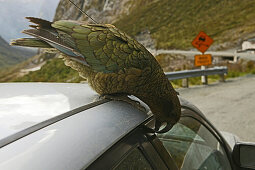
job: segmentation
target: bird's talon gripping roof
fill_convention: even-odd
[[[10,43],[13,45],[44,48],[54,48],[59,51],[66,65],[78,71],[80,76],[87,79],[92,88],[101,95],[122,94],[129,95],[133,95],[139,98],[149,106],[156,119],[156,130],[158,130],[161,124],[165,122],[168,124],[167,128],[169,129],[179,120],[181,112],[180,103],[176,93],[171,84],[165,76],[162,69],[152,54],[141,44],[118,29],[114,26],[109,24],[86,24],[82,22],[64,20],[52,22],[37,18],[27,17],[34,25],[29,25],[34,29],[25,30],[22,32],[36,38],[24,38],[15,40]],[[165,132],[164,129],[160,131]]]

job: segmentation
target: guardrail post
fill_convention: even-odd
[[[189,87],[189,79],[187,78],[183,79],[182,80],[182,87],[187,88]]]
[[[201,75],[201,80],[203,85],[207,85],[208,83],[208,79],[206,75],[202,76]],[[201,66],[201,70],[205,70],[207,68],[205,66]]]
[[[234,55],[233,60],[233,61],[235,64],[238,60],[238,56],[236,55]]]
[[[220,82],[225,82],[225,78],[224,74],[219,74],[220,78]]]

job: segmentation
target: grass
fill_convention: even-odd
[[[201,78],[202,77],[191,77],[193,78],[189,78],[189,86],[200,85],[202,85]],[[215,83],[213,82],[218,82],[220,80],[220,76],[218,75],[211,75],[209,76],[208,77],[208,84]],[[182,79],[178,79],[180,80],[175,80],[171,81],[173,85],[175,88],[179,88],[182,87]]]
[[[1,68],[0,71],[0,82],[7,82],[14,81],[17,77],[18,72],[22,69],[26,67],[32,60],[32,58],[31,58],[29,59],[28,59],[20,63],[13,66],[10,66],[5,68]]]
[[[32,72],[31,72],[28,74],[15,80],[17,82],[68,82],[77,83],[85,80],[80,77],[79,78],[78,72],[74,70],[69,67],[65,66],[63,60],[58,58],[54,58],[49,60],[48,60],[45,65],[42,66],[40,70]]]

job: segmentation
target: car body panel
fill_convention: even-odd
[[[228,143],[232,150],[233,150],[234,147],[237,142],[240,142],[240,138],[237,136],[231,133],[223,131],[221,131],[221,133],[224,138]]]
[[[89,164],[120,139],[128,133],[135,127],[142,123],[148,116],[148,115],[138,110],[129,104],[122,102],[111,101],[78,113],[68,118],[55,123],[18,140],[0,149],[0,169],[43,169],[51,170],[60,169],[64,170],[67,169],[80,169]]]

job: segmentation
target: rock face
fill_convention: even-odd
[[[74,0],[72,1],[76,4],[91,17],[99,23],[113,23],[120,16],[124,14],[127,14],[134,4],[131,1],[133,0]],[[92,22],[87,16],[83,14],[73,5],[67,0],[60,0],[60,2],[57,8],[56,13],[54,20],[66,19],[70,19],[84,21]]]
[[[142,5],[147,0],[90,0],[72,0],[72,1],[96,21],[99,23],[113,23],[118,20],[121,16],[126,15],[128,15],[132,9],[136,6]],[[93,23],[93,21],[86,16],[86,15],[81,12],[72,4],[67,0],[60,0],[60,2],[56,10],[56,12],[54,20],[61,20],[66,19],[84,21],[89,23]],[[142,44],[151,52],[154,54],[155,45],[155,41],[151,38],[150,33],[149,31],[145,30],[136,36],[135,38]]]

